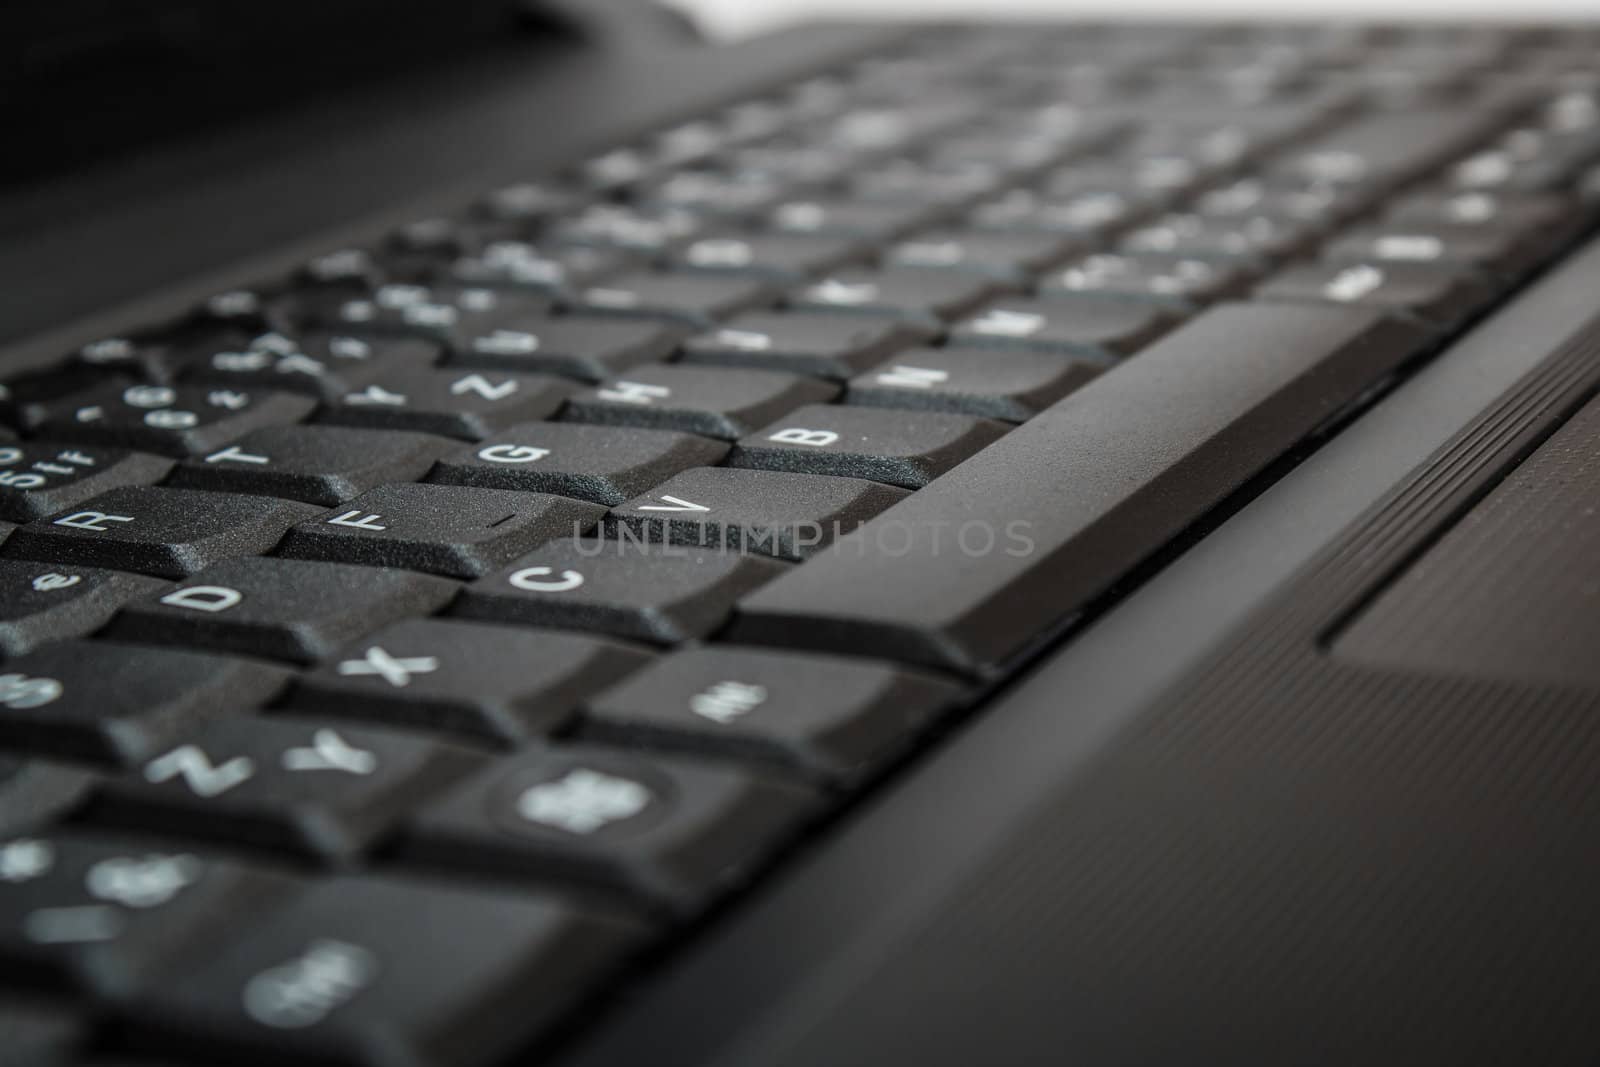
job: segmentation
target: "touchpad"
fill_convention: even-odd
[[[1333,643],[1337,658],[1378,666],[1491,680],[1600,687],[1600,400],[1593,400],[1520,466],[1380,596]]]

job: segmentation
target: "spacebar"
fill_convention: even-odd
[[[1217,306],[1075,393],[805,563],[743,599],[731,631],[732,640],[871,655],[979,676],[990,674],[1168,543],[1301,440],[1374,388],[1427,343],[1425,335],[1374,310],[1340,306],[1236,304]]]

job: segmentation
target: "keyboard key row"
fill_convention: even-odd
[[[347,333],[232,333],[191,351],[177,385],[129,382],[125,372],[151,373],[136,361],[99,356],[79,380],[12,383],[15,416],[31,434],[77,442],[122,445],[181,457],[215,450],[256,429],[306,420],[320,400],[317,421],[437,433],[473,439],[509,422],[550,417],[572,391],[562,378],[600,382],[636,367],[656,368],[676,357],[694,362],[744,365],[837,379],[849,378],[905,348],[937,338],[945,322],[975,313],[1010,285],[946,269],[902,266],[885,271],[836,273],[792,292],[787,313],[760,312],[746,322],[725,322],[741,310],[730,306],[710,319],[679,309],[703,335],[660,323],[535,315],[493,320],[493,328],[465,331],[451,327],[447,349],[423,339],[393,339],[381,330],[364,333],[360,322],[344,323]],[[1098,318],[1130,313],[1127,307],[1083,298],[1094,289],[1080,272],[1069,286],[1046,286],[1046,296],[1059,290],[1072,298],[1052,310],[1075,335],[1096,335]],[[438,294],[412,286],[387,286],[377,296],[404,291],[411,309],[433,307]],[[137,353],[152,346],[112,338],[86,347],[84,353]],[[713,284],[680,275],[657,275],[652,285],[677,287]],[[607,289],[618,313],[650,308]],[[901,319],[900,324],[851,322],[856,315]],[[1131,347],[1119,338],[1106,346],[1124,355]],[[169,365],[154,377],[161,383],[176,373]],[[1143,291],[1123,285],[1120,296]]]
[[[817,306],[837,314],[764,314],[717,327],[684,343],[681,333],[597,342],[609,347],[579,350],[561,337],[591,333],[596,327],[558,319],[479,337],[458,371],[408,356],[361,363],[359,375],[329,371],[281,334],[266,334],[210,358],[214,366],[200,378],[236,379],[233,384],[153,385],[114,381],[27,408],[31,433],[65,443],[56,456],[108,445],[233,466],[257,461],[247,439],[272,430],[268,439],[313,453],[335,450],[336,436],[318,449],[307,434],[296,438],[289,426],[310,418],[328,425],[481,440],[518,423],[550,419],[671,429],[730,439],[750,434],[788,409],[841,397],[839,391],[813,377],[846,381],[939,334],[939,319],[958,317],[986,302],[995,292],[988,283],[956,287],[964,295],[947,302],[932,293],[952,271],[907,270],[861,282],[838,276],[812,287]],[[954,347],[1010,344],[1072,357],[1109,361],[1135,350],[1169,326],[1172,315],[1150,305],[1063,292],[1057,299],[987,307],[953,329]],[[21,469],[0,472],[14,486],[32,487],[53,471],[90,484],[81,471],[40,454],[6,452]],[[427,454],[421,447],[412,457],[396,457],[392,475],[375,463],[365,480],[405,478]],[[563,371],[601,384],[579,393],[571,382],[527,369]],[[301,499],[327,499],[313,487],[281,485],[272,490]],[[146,484],[158,468],[143,460],[151,474],[128,469],[121,484]],[[175,484],[207,483],[191,461]],[[681,346],[683,364],[653,362]],[[730,369],[711,375],[693,365],[721,365]],[[625,376],[601,376],[626,367]]]
[[[793,411],[782,420],[737,443],[726,460],[729,466],[863,479],[917,490],[1003,436],[1008,428],[991,421],[953,414],[913,413],[835,405],[814,405]]]
[[[105,634],[114,639],[309,664],[329,658],[351,642],[386,625],[441,610],[456,597],[459,584],[444,578],[404,570],[245,556],[209,567],[192,579],[172,585],[160,582],[161,591],[124,599],[121,612]],[[19,569],[28,565],[8,561],[6,567]]]
[[[12,659],[40,647],[103,630],[111,638],[310,664],[328,659],[353,640],[404,619],[438,613],[448,607],[458,616],[510,623],[590,631],[638,641],[673,644],[708,635],[727,619],[737,598],[783,571],[781,564],[766,557],[619,542],[562,539],[550,543],[464,589],[448,579],[409,571],[290,559],[247,557],[222,562],[179,584],[113,571],[0,560],[0,587],[7,592],[4,618],[0,620],[0,651]]]
[[[956,685],[892,662],[993,676],[1044,631],[1291,445],[1488,304],[1579,228],[1565,199],[1541,201],[1594,155],[1579,106],[1554,110],[1488,142],[1511,115],[1463,104],[1473,81],[1563,64],[1557,39],[1316,30],[1141,33],[1097,29],[949,37],[596,156],[557,181],[504,189],[459,217],[422,220],[372,246],[325,255],[287,282],[218,295],[178,328],[92,344],[59,370],[7,383],[0,457],[0,656],[0,962],[14,979],[0,1004],[8,1052],[41,1063],[122,1049],[219,1061],[477,1067],[526,1044],[631,957],[663,920],[691,917],[756,873],[821,810],[892,763],[964,696]],[[1025,542],[963,541],[971,501],[1025,524]],[[1139,477],[1110,485],[1096,457],[1132,448]],[[1072,495],[1040,497],[1076,461]],[[1258,307],[1202,309],[1250,292]]]
[[[685,578],[706,556],[688,556],[677,585],[655,595],[665,608],[636,609],[638,594],[596,592],[599,610],[560,597],[587,584],[586,570],[617,580],[621,573],[589,570],[535,564],[483,583],[458,614],[525,625],[497,625],[454,619],[412,619],[377,628],[369,621],[337,620],[364,635],[323,656],[304,674],[215,653],[237,650],[240,633],[264,630],[296,662],[308,661],[269,621],[254,625],[248,612],[236,623],[188,630],[170,625],[180,612],[222,616],[249,603],[237,587],[185,585],[128,618],[110,637],[135,637],[145,645],[67,641],[10,662],[0,685],[0,747],[131,771],[91,821],[211,838],[224,844],[347,859],[372,843],[380,827],[373,805],[404,812],[426,793],[421,779],[384,787],[392,775],[433,777],[435,737],[476,748],[520,746],[574,729],[612,744],[761,762],[817,781],[852,783],[897,754],[957,697],[951,686],[862,661],[838,662],[727,648],[689,650],[657,661],[639,644],[530,627],[526,623],[557,624],[574,614],[601,633],[649,625],[654,632],[721,619],[737,595],[771,578],[780,565],[738,556],[717,557],[721,576]],[[88,784],[71,771],[1,764],[0,795],[27,786],[31,798],[8,813],[27,823],[79,802]],[[344,772],[325,776],[334,808],[327,809],[295,770]],[[448,767],[467,766],[446,747],[438,758]],[[249,713],[268,706],[282,710],[261,721]],[[378,762],[372,752],[412,753]],[[230,801],[211,811],[204,803],[226,795]],[[648,681],[617,683],[643,670]],[[263,753],[274,745],[296,755]]]
[[[612,507],[540,492],[427,483],[384,484],[331,509],[260,496],[161,488],[118,489],[89,501],[87,506],[13,530],[1,550],[19,594],[6,631],[13,650],[94,625],[140,586],[104,572],[129,571],[158,578],[184,579],[230,561],[267,555],[475,579],[511,563],[541,545],[596,533],[653,543],[734,548],[790,559],[800,558],[905,496],[888,481],[920,486],[1002,435],[1004,424],[954,415],[908,414],[899,438],[878,437],[870,451],[863,450],[864,408],[818,408],[807,425],[783,425],[761,435],[734,457],[738,465],[767,469],[682,466],[652,489]],[[538,446],[509,444],[487,448],[532,449]]]
[[[0,559],[0,654],[9,660],[53,642],[86,635],[104,627],[120,609],[142,597],[166,588],[167,583],[157,578],[96,568],[39,564],[21,560]]]
[[[80,818],[96,826],[272,855],[298,856],[335,866],[352,864],[417,809],[485,762],[482,754],[414,733],[304,721],[290,716],[235,716],[219,719],[179,746],[160,754],[133,772],[105,780]]]
[[[267,497],[162,488],[122,488],[91,498],[85,507],[17,528],[5,542],[4,553],[8,558],[137,572],[161,577],[181,578],[225,559],[271,552],[294,524],[320,515],[323,508]]]
[[[385,628],[303,675],[287,699],[289,706],[309,714],[440,732],[495,745],[520,745],[561,728],[584,699],[649,661],[649,654],[636,646],[589,636],[473,622],[414,619]]]
[[[157,746],[122,775],[71,785],[74,799],[94,791],[78,818],[101,832],[124,828],[264,856],[298,855],[326,863],[345,864],[400,832],[406,857],[479,866],[501,855],[541,878],[595,882],[650,901],[690,907],[735,874],[728,862],[749,863],[750,848],[681,841],[684,832],[768,837],[766,817],[747,806],[765,794],[793,813],[806,781],[837,786],[856,783],[894,757],[960,698],[949,683],[872,664],[735,649],[699,649],[647,666],[589,660],[583,684],[572,666],[563,686],[588,693],[579,725],[582,735],[617,746],[608,750],[556,747],[505,759],[391,726],[405,724],[404,711],[375,716],[360,695],[331,722],[301,717],[326,698],[314,684],[283,713],[265,717],[224,715],[169,748]],[[477,669],[524,638],[520,632],[460,623],[428,623],[408,635],[398,629],[381,640],[405,653],[429,647],[442,657],[395,655],[373,642],[365,656],[329,669],[389,690],[404,690],[418,675]],[[672,872],[629,870],[637,862],[624,854],[603,860],[609,871],[569,869],[576,855],[615,840],[629,853],[635,838],[656,857],[636,859],[645,868],[663,861],[662,846],[693,845],[676,863],[699,864]],[[31,885],[62,869],[62,857],[0,846],[1,888]],[[568,781],[576,775],[631,782],[639,801],[622,807]],[[445,682],[413,700],[412,707],[441,706],[442,694],[462,689]],[[528,784],[553,782],[546,800],[530,808]],[[648,756],[649,751],[701,756],[705,764]],[[707,810],[699,782],[726,795]],[[735,767],[769,768],[770,784]],[[109,902],[151,907],[158,900],[135,902],[102,893]],[[39,946],[79,943],[75,938],[38,938]],[[570,694],[547,707],[578,707]],[[461,835],[475,837],[481,848],[468,849]],[[365,676],[347,667],[373,667]]]
[[[755,555],[595,540],[554,542],[495,573],[468,585],[450,610],[454,616],[495,622],[594,632],[632,641],[672,645],[708,636],[728,620],[738,599],[786,570],[780,561]]]
[[[118,449],[95,446],[68,446],[37,442],[0,444],[0,518],[23,523],[63,511],[113,488],[152,484],[164,478],[174,465],[170,459]]]
[[[117,486],[144,486],[163,479],[173,487],[265,495],[331,506],[387,483],[420,479],[496,488],[552,491],[614,505],[685,467],[719,462],[727,448],[703,437],[734,439],[780,433],[790,412],[837,396],[837,386],[766,371],[658,365],[575,397],[565,416],[590,425],[519,424],[512,420],[527,409],[514,406],[488,423],[460,409],[478,400],[507,401],[517,383],[470,375],[455,382],[454,394],[471,394],[451,414],[415,410],[412,395],[375,386],[333,417],[373,426],[288,425],[257,430],[179,463],[105,446],[0,445],[0,514],[23,522],[59,513]],[[952,350],[929,350],[919,364],[890,362],[888,370],[860,381],[846,400],[872,405],[952,411],[1019,421],[1084,380],[1084,367],[1043,354],[997,353],[989,357]],[[476,448],[453,447],[436,432],[459,432],[463,421],[481,430],[501,426]],[[881,415],[884,432],[903,426],[937,438],[938,419],[915,428],[915,417]],[[864,413],[835,412],[827,417],[871,422]],[[899,392],[916,389],[933,402]],[[542,400],[532,414],[547,413]]]
[[[561,495],[613,507],[688,468],[717,464],[729,449],[723,442],[679,432],[568,423],[526,424],[442,457],[428,476],[430,481],[454,485]]]
[[[246,709],[267,705],[286,690],[294,677],[291,670],[259,661],[94,640],[57,642],[7,662],[0,678],[0,746],[48,756],[107,765],[133,765],[149,759],[193,734],[205,721],[228,709]]]
[[[542,543],[564,536],[579,536],[591,529],[606,513],[600,505],[543,494],[426,484],[397,484],[377,488],[320,517],[288,529],[279,552],[289,557],[414,570],[460,578],[476,577],[512,561]]]
[[[621,915],[579,908],[552,896],[506,893],[368,876],[312,883],[191,851],[142,847],[108,837],[51,835],[0,843],[0,857],[11,875],[0,887],[0,959],[37,981],[88,989],[136,1027],[146,1043],[205,1047],[226,1058],[295,1055],[368,1067],[483,1061],[535,1033],[641,944],[648,928]],[[7,1029],[7,1053],[59,1050],[86,1037],[71,1017],[28,1011],[24,1030]],[[485,1017],[482,1005],[533,996],[519,1011]],[[452,975],[448,991],[435,988],[440,967]],[[413,936],[418,927],[431,931],[427,940]]]
[[[294,887],[291,880],[232,861],[205,859],[189,851],[152,848],[97,835],[53,834],[48,836],[13,838],[0,844],[0,866],[8,875],[0,881],[0,957],[9,973],[27,977],[36,988],[81,989],[111,1000],[126,998],[157,976],[164,964],[220,936],[232,935],[239,916]]]
[[[410,731],[301,718],[321,697],[314,686],[285,713],[265,717],[227,715],[96,785],[75,784],[75,797],[94,790],[77,819],[100,833],[125,829],[237,852],[345,865],[399,834],[403,859],[484,869],[510,863],[538,879],[595,883],[650,904],[693,911],[755,860],[809,804],[803,782],[841,786],[858,782],[901,752],[960,697],[949,683],[880,666],[734,649],[700,649],[669,657],[619,685],[613,680],[642,666],[590,660],[581,732],[616,748],[540,747],[503,760]],[[0,844],[0,927],[21,890],[26,909],[80,879],[53,849]],[[480,668],[520,632],[446,622],[383,638],[392,647],[432,647],[461,670]],[[148,869],[102,888],[92,870],[82,883],[107,903],[153,908],[198,878],[198,863],[187,881],[171,868],[159,882]],[[111,941],[121,922],[102,935],[29,937],[24,921],[22,944],[0,942],[0,957],[21,955],[33,966],[54,967],[55,947]],[[373,666],[374,684],[404,690],[413,676],[438,671],[438,657],[371,655],[344,664]],[[107,978],[98,960],[87,977],[69,950],[70,979],[119,990],[132,979],[127,969]],[[358,698],[339,718],[358,721],[369,714]],[[438,706],[442,689],[413,702]],[[577,686],[574,667],[564,686]],[[703,757],[686,763],[674,753]]]

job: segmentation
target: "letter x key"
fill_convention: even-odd
[[[431,673],[439,669],[439,660],[435,657],[395,657],[380,647],[374,646],[365,651],[364,658],[340,662],[337,672],[342,676],[379,676],[396,688],[403,688],[409,685],[413,675]]]

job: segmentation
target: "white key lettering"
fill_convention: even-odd
[[[710,507],[687,501],[671,495],[662,495],[657,498],[665,503],[658,505],[641,505],[638,510],[645,511],[674,512],[710,512]]]
[[[558,577],[550,577],[555,573],[551,567],[539,566],[520,570],[512,574],[508,580],[511,585],[519,589],[536,592],[564,592],[576,589],[582,586],[585,580],[582,574],[573,570],[563,570]]]
[[[249,395],[231,390],[213,390],[207,394],[207,402],[210,406],[225,408],[229,410],[241,410],[249,405]]]
[[[1429,235],[1390,235],[1379,238],[1374,244],[1374,252],[1381,259],[1427,262],[1440,259],[1444,252],[1443,242],[1439,238]]]
[[[951,373],[943,370],[902,365],[896,365],[888,371],[876,375],[876,381],[881,385],[893,387],[926,389],[948,382]]]
[[[596,396],[604,401],[644,405],[649,405],[660,399],[665,399],[671,396],[670,387],[630,381],[618,381],[606,388],[597,391]]]
[[[337,671],[341,676],[378,676],[395,688],[403,688],[409,685],[413,675],[431,673],[439,669],[439,660],[435,657],[417,657],[397,658],[380,647],[374,646],[367,651],[362,659],[344,661],[339,664]]]
[[[1024,338],[1036,334],[1044,328],[1047,321],[1042,314],[1001,309],[991,309],[982,316],[972,321],[969,327],[973,332],[993,336]]]
[[[520,464],[538,461],[550,455],[550,450],[531,446],[504,444],[483,448],[477,454],[478,458],[490,462],[506,464]]]
[[[312,943],[300,957],[256,975],[245,986],[242,995],[243,1009],[255,1021],[271,1028],[293,1030],[316,1025],[370,984],[378,973],[378,959],[367,949],[342,941],[324,940]]]
[[[534,354],[541,348],[541,341],[535,334],[498,328],[491,334],[473,339],[471,347],[474,351],[482,354],[512,356]]]
[[[85,362],[98,365],[111,364],[133,360],[137,350],[132,342],[123,338],[108,338],[90,343],[81,348],[79,352],[80,358]]]
[[[611,824],[631,818],[644,810],[651,801],[651,792],[641,783],[585,768],[569,771],[563,778],[531,787],[522,794],[517,803],[517,813],[527,821],[581,835],[591,834]]]
[[[1370,265],[1361,265],[1342,270],[1324,286],[1324,296],[1328,299],[1341,302],[1354,302],[1366,297],[1380,288],[1384,281],[1384,275],[1382,271]]]
[[[270,463],[270,457],[263,455],[247,453],[238,446],[229,446],[228,448],[206,456],[204,461],[208,464],[222,462],[237,462],[258,465]]]
[[[352,510],[335,517],[325,520],[326,524],[330,524],[363,529],[373,531],[383,531],[389,528],[378,523],[384,516],[377,514],[363,514],[358,510]]]
[[[691,264],[703,267],[737,267],[749,265],[754,259],[754,251],[747,242],[730,239],[712,239],[697,242],[689,248],[686,257]]]
[[[161,597],[159,602],[165,605],[212,613],[218,613],[232,608],[244,600],[244,595],[239,590],[227,587],[215,586],[195,586],[178,590]]]
[[[450,389],[451,394],[457,396],[474,393],[490,401],[499,401],[517,392],[520,386],[515,379],[507,379],[497,384],[491,382],[481,374],[473,374],[462,378],[453,383]]]
[[[765,687],[732,681],[719,683],[707,690],[692,697],[689,703],[690,709],[694,714],[714,722],[725,725],[744,717],[767,700],[769,694]]]
[[[828,279],[812,287],[807,294],[809,298],[821,303],[846,306],[858,306],[868,304],[879,296],[880,290],[878,286],[872,283],[848,283],[833,279]]]
[[[55,520],[53,524],[93,532],[109,532],[104,523],[130,523],[135,521],[135,517],[115,515],[97,511],[83,511]]]
[[[274,369],[279,374],[304,374],[312,376],[322,376],[326,374],[327,366],[322,362],[302,353],[291,353],[280,358]]]
[[[205,869],[201,861],[193,855],[149,855],[142,858],[122,857],[104,860],[91,867],[86,876],[86,887],[91,895],[100,900],[137,909],[156,907],[167,903],[184,889],[198,881]]]
[[[245,352],[222,352],[214,354],[211,358],[211,366],[217,370],[240,373],[259,371],[271,365],[273,358],[271,353],[259,351],[249,351]]]
[[[343,399],[343,403],[354,406],[390,406],[395,407],[408,405],[408,396],[388,391],[373,383],[360,392],[347,394]]]
[[[0,486],[15,488],[26,490],[37,488],[45,484],[47,480],[42,474],[22,472],[6,471],[0,473]]]
[[[375,772],[379,766],[375,753],[354,747],[333,729],[320,729],[315,732],[310,746],[290,749],[284,752],[282,758],[282,766],[291,772],[338,771],[364,777]]]
[[[58,679],[43,677],[31,677],[18,673],[0,674],[0,705],[16,710],[24,710],[42,706],[57,700],[65,689]]]
[[[176,392],[169,387],[159,386],[133,386],[124,390],[122,397],[123,401],[131,406],[143,408],[159,408],[172,404],[176,398]]]
[[[428,329],[447,329],[453,326],[459,321],[460,313],[458,309],[449,305],[441,304],[422,303],[405,306],[400,314],[407,324]]]
[[[214,314],[220,317],[227,317],[254,314],[259,309],[260,301],[256,294],[245,290],[236,290],[215,295],[207,301],[206,306]]]
[[[814,447],[827,447],[839,441],[839,433],[822,430],[811,430],[800,428],[787,428],[769,435],[768,440],[776,442]]]
[[[773,347],[773,339],[768,335],[757,331],[728,328],[718,330],[715,336],[717,343],[743,351],[767,351]]]
[[[0,883],[15,884],[29,882],[47,874],[54,867],[55,853],[54,848],[49,842],[33,839],[19,839],[0,846]]]
[[[195,795],[209,799],[223,794],[254,778],[255,769],[253,761],[247,757],[236,757],[215,765],[205,751],[194,745],[185,745],[147,764],[142,775],[151,784],[162,784],[180,777]]]
[[[192,411],[171,409],[164,409],[147,412],[142,420],[152,428],[180,430],[193,428],[199,424],[199,416]]]

